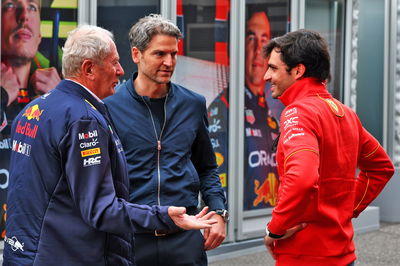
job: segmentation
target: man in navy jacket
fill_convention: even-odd
[[[212,217],[219,222],[204,231],[204,237],[199,230],[180,232],[171,229],[161,234],[151,232],[135,235],[136,241],[135,250],[137,266],[194,265],[208,265],[205,251],[218,247],[225,238],[225,222],[227,218],[225,207],[225,199],[218,175],[216,160],[208,132],[207,111],[204,97],[176,84],[170,82],[175,66],[181,32],[174,24],[158,15],[153,14],[139,20],[131,29],[129,35],[134,63],[138,65],[138,73],[134,73],[131,79],[119,86],[115,95],[108,98],[105,101],[122,142],[127,158],[130,183],[130,201],[137,204],[160,205],[176,204],[187,208],[188,213],[195,214],[200,191],[204,201],[209,208],[218,212]]]
[[[184,208],[155,206],[152,207],[128,203],[128,181],[124,152],[111,120],[101,99],[112,94],[120,76],[124,73],[119,61],[119,57],[111,33],[97,26],[82,26],[71,32],[65,44],[63,58],[63,74],[66,79],[53,90],[30,103],[16,118],[12,128],[12,149],[7,208],[6,234],[4,248],[4,265],[134,265],[133,240],[132,233],[141,231],[195,229],[209,227],[214,221],[206,221],[211,215],[204,215],[206,210],[196,217],[187,215]]]

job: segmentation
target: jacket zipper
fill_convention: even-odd
[[[158,178],[157,197],[158,205],[161,205],[160,196],[161,177],[160,170],[160,154],[162,146],[161,145],[161,140],[164,129],[166,124],[167,116],[166,109],[166,105],[168,98],[168,94],[167,92],[166,97],[164,104],[164,120],[163,125],[160,132],[160,136],[157,135],[157,133],[153,116],[150,108],[143,96],[141,96],[143,101],[145,104],[149,112],[153,126],[154,131],[157,143],[157,170]]]

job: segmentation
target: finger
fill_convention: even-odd
[[[206,213],[207,215],[208,209],[207,205],[206,207],[205,207],[200,211],[201,212],[197,214],[196,217],[199,218],[203,217]]]
[[[207,220],[211,218],[215,213],[216,212],[212,211],[210,212],[209,212],[202,217],[200,217],[200,220]]]
[[[206,223],[210,225],[216,224],[218,221],[214,219],[210,219],[206,220],[200,222]]]
[[[217,235],[214,240],[211,244],[209,248],[209,250],[217,248],[223,241],[224,239],[225,238],[219,235]]]
[[[209,250],[211,246],[212,240],[213,242],[212,235],[213,234],[209,234],[209,235],[204,244],[204,248],[205,250]]]

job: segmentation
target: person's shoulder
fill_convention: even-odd
[[[173,94],[177,95],[179,97],[185,98],[185,100],[194,101],[200,103],[205,103],[206,101],[205,97],[202,95],[189,89],[184,87],[180,85],[175,83],[171,83],[172,89],[173,87]]]
[[[120,100],[125,98],[129,92],[128,89],[128,85],[131,81],[130,79],[127,81],[123,82],[115,87],[115,92],[114,94],[103,99],[104,103],[109,104],[114,103],[118,103]]]

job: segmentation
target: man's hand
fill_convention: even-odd
[[[218,223],[215,219],[210,219],[216,212],[211,212],[207,213],[208,207],[203,208],[201,212],[195,216],[191,216],[186,214],[186,208],[182,207],[176,207],[172,206],[168,208],[168,214],[177,226],[185,230],[200,229],[210,228],[212,224]]]
[[[13,69],[2,62],[1,65],[1,84],[0,84],[6,91],[8,95],[8,101],[7,106],[8,106],[17,99],[20,87],[20,84],[17,78],[17,77],[13,71]]]
[[[214,224],[209,228],[204,229],[204,240],[205,238],[204,249],[206,250],[210,250],[218,247],[224,240],[226,236],[226,225],[224,219],[220,215],[216,214],[215,214],[211,217],[219,222]]]
[[[61,80],[59,75],[57,72],[56,68],[52,67],[50,68],[36,69],[36,70],[33,74],[30,79],[30,83],[32,86],[36,94],[41,95],[46,93],[52,89],[56,87]]]
[[[266,247],[271,256],[275,259],[276,259],[274,252],[275,245],[276,241],[277,241],[289,238],[290,237],[297,232],[305,228],[307,224],[306,223],[302,223],[298,225],[291,228],[287,230],[284,236],[278,239],[272,238],[267,235],[264,238],[264,244]]]

